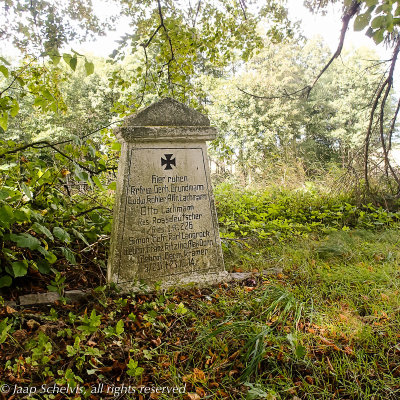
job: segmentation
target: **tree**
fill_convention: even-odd
[[[384,171],[387,177],[391,176],[395,183],[393,190],[397,197],[400,196],[400,174],[390,162],[389,153],[392,148],[393,137],[400,108],[400,98],[396,106],[392,111],[391,124],[385,124],[387,106],[394,80],[394,72],[400,49],[400,3],[393,0],[343,0],[343,8],[342,29],[338,47],[336,51],[317,77],[313,85],[328,68],[334,60],[341,54],[348,26],[354,19],[354,29],[358,31],[365,31],[366,35],[372,38],[377,45],[383,42],[393,48],[393,57],[387,61],[389,65],[385,76],[374,90],[374,97],[371,103],[369,121],[365,136],[364,147],[364,177],[367,191],[371,193],[370,177],[369,179],[371,142],[375,132],[379,135],[384,163]],[[305,4],[314,12],[324,11],[329,3],[337,3],[337,0],[305,0]]]
[[[24,54],[29,53],[38,56],[45,54],[58,55],[61,48],[73,40],[82,40],[94,35],[103,34],[106,27],[110,27],[110,21],[101,21],[94,12],[92,2],[88,0],[65,1],[59,0],[32,0],[28,2],[21,0],[6,0],[1,7],[0,19],[2,23],[0,30],[0,40],[10,40]]]
[[[116,53],[114,64],[105,69],[105,76],[94,75],[95,61],[73,50],[64,50],[69,41],[79,33],[80,37],[101,31],[102,26],[92,14],[89,1],[49,2],[7,0],[4,10],[7,23],[3,24],[1,36],[12,40],[22,52],[22,58],[16,62],[0,57],[0,125],[2,137],[0,143],[1,175],[0,186],[0,234],[2,253],[0,257],[0,287],[10,286],[13,279],[21,278],[33,271],[43,273],[57,270],[56,265],[74,265],[87,263],[87,254],[81,251],[82,247],[96,248],[99,237],[110,232],[109,197],[105,189],[113,190],[114,185],[107,182],[107,172],[115,170],[119,146],[106,129],[112,113],[122,116],[135,110],[157,96],[171,95],[190,104],[199,106],[204,101],[203,92],[194,79],[201,72],[209,74],[221,73],[228,68],[233,55],[236,59],[246,60],[262,43],[260,34],[256,29],[257,17],[248,11],[243,0],[237,1],[230,5],[223,1],[201,0],[194,5],[168,0],[123,1],[117,2],[132,21],[132,32],[122,41],[120,51]],[[84,108],[94,111],[90,101],[99,89],[105,89],[106,81],[120,95],[119,102],[110,109],[112,99],[104,105],[108,111],[95,122],[84,120],[84,109],[73,100],[77,93],[86,94]],[[274,19],[268,35],[276,41],[292,33],[283,7],[275,7],[280,0],[270,0],[262,13]],[[67,181],[70,177],[93,188],[93,195],[70,189]],[[101,148],[91,137],[100,132],[102,136]],[[36,117],[33,127],[29,120],[32,114]],[[82,29],[75,32],[75,24],[81,24]]]
[[[362,132],[368,127],[368,106],[370,98],[370,88],[378,84],[383,67],[368,61],[375,58],[376,54],[365,49],[349,52],[342,57],[342,63],[336,63],[322,77],[308,97],[299,96],[295,93],[299,87],[303,87],[318,73],[329,58],[329,51],[320,40],[301,45],[295,43],[275,45],[266,44],[264,49],[250,60],[242,70],[233,77],[212,79],[203,77],[203,83],[210,95],[209,113],[222,135],[216,145],[216,154],[223,159],[234,158],[243,173],[247,175],[268,164],[268,168],[261,168],[260,173],[270,168],[280,160],[287,164],[300,157],[308,174],[312,175],[314,170],[327,169],[329,162],[341,162],[345,167],[352,163],[353,156],[362,144]]]

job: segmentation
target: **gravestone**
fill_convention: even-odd
[[[208,164],[206,141],[216,138],[216,129],[211,127],[207,117],[170,98],[166,98],[152,105],[135,115],[126,118],[124,124],[114,132],[122,145],[119,163],[110,254],[108,265],[108,282],[114,282],[123,289],[130,290],[138,288],[140,281],[152,287],[155,283],[165,287],[196,283],[202,285],[222,281],[227,275],[224,268],[217,220]]]

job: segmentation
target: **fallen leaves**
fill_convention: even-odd
[[[184,376],[182,379],[185,382],[194,382],[192,383],[201,382],[206,382],[206,377],[205,373],[201,370],[197,368],[194,368],[192,373]]]
[[[201,398],[199,394],[197,393],[190,393],[190,392],[186,394],[186,399],[189,400],[200,400]]]

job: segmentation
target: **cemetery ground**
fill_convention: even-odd
[[[75,257],[75,264],[60,256],[54,266],[60,275],[42,274],[30,265],[28,275],[16,279],[11,289],[3,289],[4,300],[16,299],[16,293],[56,290],[62,295],[65,289],[91,288],[86,298],[76,302],[61,300],[49,305],[23,307],[3,302],[1,309],[0,336],[0,379],[11,391],[2,394],[4,399],[84,398],[171,399],[397,399],[400,394],[400,360],[399,213],[387,211],[377,205],[356,203],[350,196],[324,195],[320,193],[279,191],[245,192],[228,185],[216,187],[216,200],[226,268],[230,271],[254,272],[252,276],[243,280],[204,288],[189,288],[127,295],[106,287],[100,266],[105,258],[106,238],[99,236],[86,244],[70,239],[69,246]],[[72,228],[92,214],[86,213],[63,227],[72,237]],[[56,388],[68,386],[71,394],[57,393]],[[137,390],[134,394],[119,394],[128,386]],[[38,238],[46,234],[30,230],[31,235]],[[22,250],[34,257],[35,251],[27,248]],[[43,385],[50,390],[46,393],[39,393]],[[92,210],[95,215],[105,210]],[[174,394],[166,392],[175,388]]]

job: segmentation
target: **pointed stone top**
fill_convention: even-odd
[[[151,126],[167,127],[186,126],[210,126],[210,122],[208,118],[199,112],[171,98],[165,98],[151,105],[139,112],[126,118],[124,126],[129,127],[138,126],[142,127]]]

